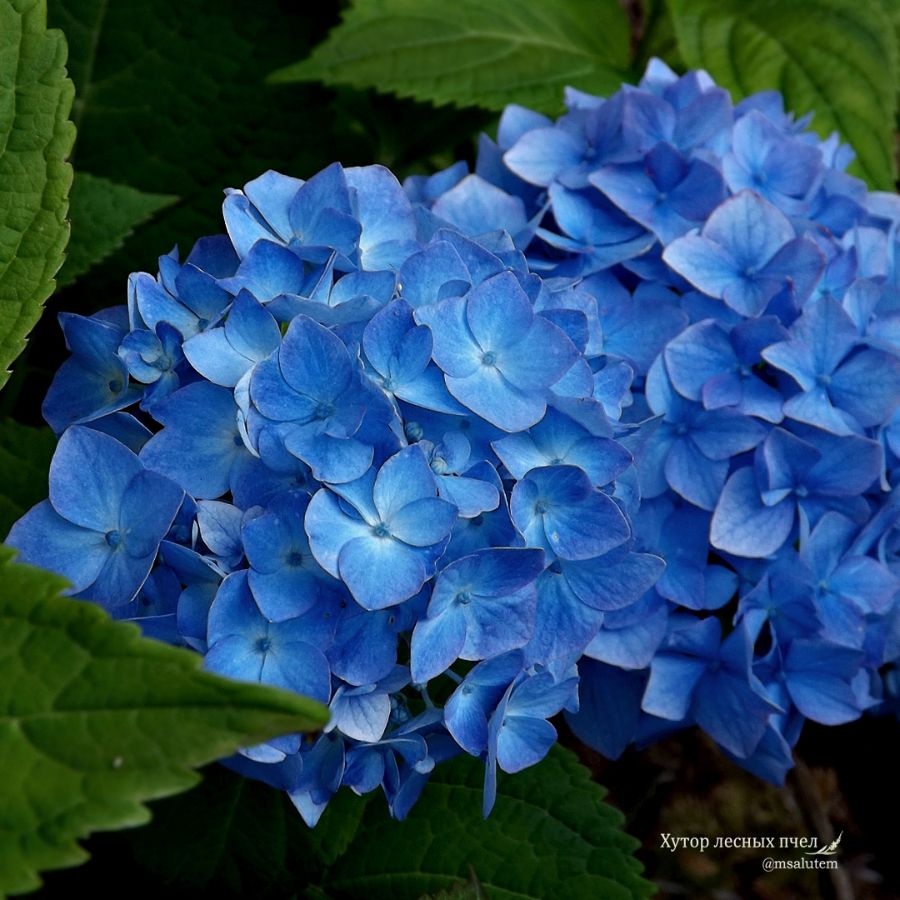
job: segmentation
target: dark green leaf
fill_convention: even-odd
[[[71,239],[67,249],[66,260],[58,280],[61,287],[74,281],[122,245],[133,229],[147,221],[157,212],[175,203],[178,198],[170,195],[144,193],[126,185],[120,184],[86,173],[78,172],[74,180],[70,197]]]
[[[502,109],[508,103],[518,103],[551,113],[561,110],[563,86],[570,85],[599,93],[614,91],[626,76],[630,60],[628,22],[616,0],[497,0],[488,4],[479,0],[356,0],[345,13],[343,23],[305,60],[275,72],[274,81],[313,81],[367,87],[434,102]]]
[[[131,857],[162,888],[176,885],[196,890],[260,895],[300,884],[334,862],[345,851],[359,828],[366,801],[344,790],[333,801],[314,830],[307,827],[285,793],[257,781],[244,778],[218,765],[206,770],[202,783],[189,792],[152,806],[153,820],[148,826],[121,836]]]
[[[7,368],[23,349],[26,337],[40,317],[43,304],[54,288],[54,277],[62,262],[69,229],[66,219],[68,193],[72,178],[72,167],[65,162],[74,141],[75,129],[68,119],[74,88],[66,76],[66,42],[61,32],[46,29],[46,0],[0,0],[0,388],[8,378]]]
[[[781,90],[788,108],[800,114],[815,112],[813,127],[823,136],[835,130],[854,147],[858,157],[853,169],[874,188],[891,190],[895,173],[893,129],[897,107],[898,57],[893,24],[884,4],[854,0],[671,0],[670,4],[682,57],[689,66],[703,68],[739,98],[760,90]]]
[[[327,719],[327,710],[311,700],[260,685],[233,682],[199,671],[199,655],[141,637],[135,625],[110,620],[98,606],[58,596],[64,582],[55,575],[10,561],[11,552],[0,550],[0,769],[0,893],[25,891],[39,885],[38,871],[81,863],[87,856],[77,841],[93,830],[109,830],[143,823],[150,817],[143,801],[185,790],[198,780],[191,769],[243,747],[286,732],[320,727]]]
[[[650,897],[655,889],[640,876],[641,866],[632,855],[638,843],[620,830],[622,816],[602,801],[606,791],[593,781],[571,752],[557,746],[543,763],[518,774],[501,778],[496,808],[486,821],[480,817],[484,764],[467,756],[437,767],[423,795],[405,822],[389,821],[381,803],[370,804],[358,836],[341,859],[329,870],[323,886],[330,897],[375,900],[414,900],[424,894],[457,890],[473,871],[489,900],[525,900],[564,897],[568,900],[610,900]]]
[[[147,827],[125,834],[135,862],[158,880],[159,886],[194,889],[209,888],[235,894],[262,895],[275,886],[287,887],[290,883],[290,846],[306,827],[283,793],[258,782],[243,778],[217,765],[206,770],[201,784],[184,794],[153,806],[153,821]]]
[[[73,114],[80,130],[74,158],[77,169],[147,193],[179,196],[179,202],[159,213],[126,248],[131,250],[114,275],[115,290],[123,291],[123,276],[135,268],[155,269],[157,257],[179,242],[184,253],[199,236],[221,230],[220,209],[224,187],[238,187],[271,167],[305,178],[338,156],[351,163],[360,138],[344,133],[339,155],[333,133],[345,126],[328,109],[329,98],[315,89],[275,88],[264,83],[267,72],[302,55],[332,22],[335,13],[326,3],[316,7],[277,0],[257,0],[251,7],[241,0],[181,0],[176,4],[151,0],[50,0],[50,22],[66,30],[77,96]]]
[[[0,421],[0,536],[5,536],[13,523],[33,505],[46,498],[49,466],[56,444],[56,437],[49,428],[32,428],[7,419]]]

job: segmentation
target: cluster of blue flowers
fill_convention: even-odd
[[[342,784],[361,794],[382,787],[394,816],[406,815],[436,763],[464,751],[486,760],[485,811],[494,803],[496,767],[512,773],[541,760],[558,736],[549,720],[562,711],[576,735],[608,755],[697,723],[737,762],[775,783],[783,780],[804,719],[840,724],[885,700],[885,668],[900,658],[900,500],[892,489],[900,474],[900,201],[844,173],[852,154],[833,137],[822,141],[785,111],[778,93],[757,94],[737,105],[701,71],[679,77],[654,60],[641,83],[605,100],[569,90],[566,114],[555,122],[517,106],[505,110],[496,142],[483,135],[474,174],[464,164],[401,184],[383,167],[328,168],[306,182],[269,172],[224,199],[226,235],[200,239],[182,262],[176,250],[160,259],[159,274],[130,277],[127,308],[60,317],[72,355],[51,384],[43,414],[61,436],[50,474],[49,498],[16,523],[8,539],[25,560],[65,574],[73,590],[159,637],[203,652],[209,670],[291,689],[329,703],[332,721],[312,740],[293,735],[242,751],[230,764],[285,790],[311,825]]]

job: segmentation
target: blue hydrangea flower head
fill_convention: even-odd
[[[285,790],[302,817],[313,826],[338,790],[383,791],[393,816],[406,816],[435,768],[459,752],[485,762],[485,813],[494,804],[497,768],[514,773],[541,760],[558,737],[553,718],[563,713],[574,734],[609,757],[684,727],[702,727],[729,757],[769,781],[783,781],[804,722],[844,723],[897,696],[900,546],[900,203],[846,174],[852,154],[835,136],[821,140],[770,91],[737,103],[703,71],[680,75],[653,59],[640,83],[602,99],[569,89],[558,120],[512,105],[501,116],[496,139],[482,135],[474,171],[462,163],[400,184],[386,168],[330,166],[306,180],[270,171],[224,196],[224,232],[160,257],[158,272],[132,274],[123,307],[60,319],[71,356],[54,377],[42,411],[60,437],[46,499],[15,524],[8,539],[25,560],[61,572],[78,598],[93,600],[154,636],[193,648],[209,670],[305,693],[329,705],[330,723],[318,737],[290,735],[241,751],[227,764]]]

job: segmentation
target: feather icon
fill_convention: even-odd
[[[837,838],[825,846],[815,851],[808,851],[806,855],[826,855],[828,856],[836,854],[843,835],[843,831],[841,831]]]

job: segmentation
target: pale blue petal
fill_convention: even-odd
[[[343,512],[336,495],[323,488],[315,494],[309,504],[305,518],[305,527],[309,537],[310,547],[318,563],[328,572],[335,577],[339,577],[338,558],[343,547],[356,538],[371,536],[371,526],[359,519],[352,518]]]
[[[45,500],[34,507],[15,523],[6,539],[7,544],[19,551],[19,558],[22,562],[55,572],[68,580],[71,584],[70,593],[78,593],[89,587],[96,579],[112,550],[105,538],[104,534],[72,524],[55,512],[49,501]]]
[[[446,376],[446,383],[450,393],[466,407],[499,428],[511,432],[521,431],[529,428],[541,419],[547,407],[542,393],[522,391],[506,380],[500,371],[493,366],[479,364],[477,369],[468,377],[456,377]]]
[[[415,547],[427,547],[438,543],[449,535],[451,528],[457,517],[457,509],[454,505],[436,497],[427,497],[411,502],[392,514],[386,521],[392,535],[405,543]]]
[[[466,638],[466,623],[460,606],[452,606],[435,618],[422,619],[416,625],[412,635],[410,651],[410,661],[413,683],[423,684],[447,670],[459,656]]]
[[[776,552],[784,543],[790,534],[795,519],[795,505],[789,498],[770,506],[763,505],[753,468],[743,468],[736,471],[726,483],[714,512],[710,532],[710,541],[714,547],[739,556],[754,558],[764,558]]]
[[[358,603],[366,609],[375,610],[395,605],[402,602],[417,593],[424,583],[428,575],[422,554],[403,544],[388,538],[380,538],[370,535],[358,537],[346,543],[340,551],[338,566],[341,579],[345,582]]]
[[[50,502],[58,513],[73,523],[102,532],[118,529],[119,524],[119,511],[123,495],[132,478],[143,470],[138,457],[112,437],[84,427],[72,426],[60,438],[50,467],[49,480]]]

